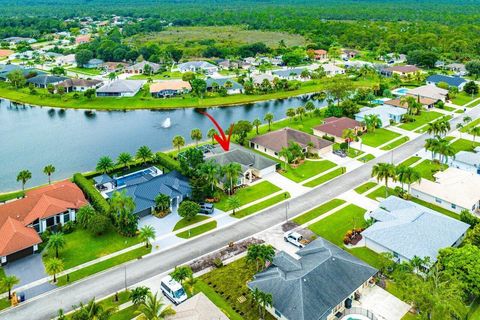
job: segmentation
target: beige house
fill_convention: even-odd
[[[314,127],[313,130],[314,135],[321,137],[333,137],[336,143],[340,143],[345,142],[345,139],[342,137],[345,130],[350,129],[354,130],[356,133],[365,131],[365,125],[358,121],[345,117],[340,118],[334,117],[330,117],[325,119],[324,120],[324,124]]]
[[[202,293],[198,293],[186,301],[179,305],[174,307],[176,314],[172,315],[166,317],[167,320],[228,320],[228,317],[213,303]]]

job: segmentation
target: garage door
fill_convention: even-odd
[[[33,247],[29,247],[29,248],[19,251],[7,256],[7,263],[10,262],[17,260],[30,255],[33,254]]]
[[[273,165],[260,171],[260,175],[261,177],[265,177],[267,175],[275,172],[276,170],[276,165]]]

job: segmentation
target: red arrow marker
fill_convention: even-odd
[[[214,139],[219,143],[224,150],[225,151],[229,151],[230,141],[231,136],[233,128],[233,124],[232,123],[229,129],[228,138],[225,134],[223,130],[219,125],[215,119],[210,115],[207,112],[199,111],[202,115],[203,114],[209,118],[217,129],[220,134],[220,135],[216,134],[214,135]]]

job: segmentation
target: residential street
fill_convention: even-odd
[[[286,204],[284,203],[268,209],[259,214],[251,216],[225,228],[219,228],[210,233],[179,245],[163,252],[151,255],[117,268],[104,272],[80,282],[58,289],[32,299],[15,308],[0,313],[1,320],[49,319],[57,315],[57,309],[71,310],[72,306],[82,301],[86,301],[95,296],[102,297],[116,291],[164,272],[178,265],[183,264],[202,255],[218,249],[226,245],[231,241],[236,241],[253,235],[277,224],[282,223],[285,219]],[[310,209],[321,203],[337,197],[341,194],[363,183],[370,178],[371,169],[377,162],[393,162],[398,163],[414,154],[423,148],[426,135],[422,135],[417,138],[404,144],[397,149],[371,161],[366,164],[300,196],[289,201],[288,217],[292,217]],[[476,108],[464,114],[476,118],[480,116],[480,108]],[[451,121],[452,132],[457,124],[463,120],[463,114]]]

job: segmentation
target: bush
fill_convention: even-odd
[[[217,257],[218,258],[213,259],[213,264],[216,268],[220,268],[224,265],[222,260],[221,259]]]
[[[343,150],[347,150],[348,148],[348,143],[344,142],[340,143],[340,149]]]
[[[335,142],[335,138],[333,136],[323,135],[322,138],[323,139],[333,142]]]
[[[69,221],[63,225],[63,233],[66,234],[72,233],[75,229],[75,223],[73,221]]]
[[[80,173],[76,173],[73,177],[74,183],[82,190],[93,207],[100,213],[104,214],[108,214],[110,210],[110,206],[106,200],[99,192],[92,183]]]
[[[169,169],[170,170],[175,170],[180,171],[180,164],[168,155],[164,153],[158,151],[155,155],[154,159],[156,160],[155,164],[158,165],[163,166]]]
[[[92,217],[90,222],[87,228],[88,231],[96,235],[100,235],[104,233],[111,225],[111,220],[106,216],[102,214],[97,214]]]

